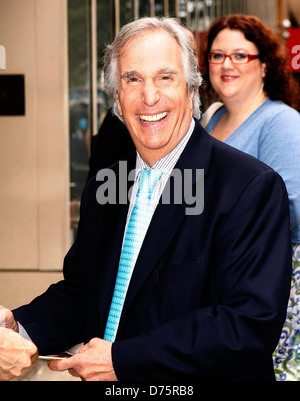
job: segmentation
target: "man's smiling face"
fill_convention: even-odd
[[[142,158],[151,166],[158,160],[174,149],[186,133],[191,122],[193,106],[192,102],[193,92],[188,94],[182,62],[181,50],[175,39],[165,31],[148,31],[131,39],[125,46],[119,60],[118,83],[118,96],[116,100],[119,112],[122,117]]]

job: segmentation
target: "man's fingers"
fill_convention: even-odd
[[[28,340],[23,337],[20,336],[22,344],[22,345],[27,351],[29,353],[33,355],[33,354],[37,353],[37,348],[35,344],[31,341]]]
[[[18,332],[18,325],[14,318],[12,311],[6,308],[2,307],[0,310],[0,327],[5,327],[3,328],[11,329],[16,332]]]
[[[30,359],[32,364],[35,363],[38,358],[38,350],[36,346],[33,342],[26,339],[20,336],[22,346],[26,352]]]
[[[1,306],[0,313],[0,327],[6,327],[7,324],[10,319],[11,321],[12,313],[9,309],[2,307]]]
[[[38,353],[35,353],[35,354],[31,356],[31,363],[33,364],[37,361],[38,357]]]
[[[73,369],[69,369],[68,371],[70,375],[72,375],[74,377],[80,377],[80,375]]]
[[[49,368],[54,371],[63,371],[68,370],[72,368],[74,364],[73,360],[71,360],[75,357],[70,357],[70,358],[54,360],[49,361],[48,364]]]

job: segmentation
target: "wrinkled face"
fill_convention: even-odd
[[[234,98],[241,101],[254,98],[263,91],[263,79],[265,75],[265,64],[258,59],[253,60],[245,64],[233,64],[228,56],[222,64],[209,64],[209,73],[211,84],[223,101]],[[227,54],[236,53],[247,53],[253,55],[258,55],[259,53],[255,44],[247,40],[242,32],[238,30],[231,30],[226,28],[219,33],[214,40],[211,47],[210,54],[215,52]]]
[[[128,42],[123,51],[119,60],[118,83],[118,96],[116,100],[119,112],[122,117],[141,156],[150,166],[174,149],[186,133],[191,122],[193,106],[192,102],[193,92],[188,95],[182,62],[181,50],[175,39],[165,31],[150,32],[150,31],[135,37]]]

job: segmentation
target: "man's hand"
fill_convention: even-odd
[[[76,355],[67,359],[53,360],[47,363],[51,370],[60,371],[69,370],[69,373],[74,376],[86,381],[115,381],[117,380],[112,363],[111,350],[112,343],[98,338],[93,338],[90,342],[83,346]]]
[[[14,318],[12,311],[9,310],[0,306],[0,327],[4,327],[5,328],[10,329],[18,333],[18,324]]]
[[[30,367],[32,363],[36,361],[38,357],[37,348],[32,342],[25,339],[20,335],[12,330],[6,328],[0,327],[0,380],[9,380],[13,378],[21,376],[23,369]]]

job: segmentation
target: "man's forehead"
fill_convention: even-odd
[[[176,71],[180,69],[178,56],[180,52],[180,47],[176,40],[167,32],[163,30],[158,31],[147,31],[141,35],[131,38],[125,45],[119,56],[119,71],[121,75],[133,75],[139,73],[146,69],[150,70],[154,73],[158,73],[162,71]],[[151,46],[154,42],[155,52]],[[157,47],[160,43],[162,45],[157,48]]]
[[[170,43],[173,42],[173,46],[178,46],[179,50],[181,48],[175,38],[168,32],[165,30],[162,29],[158,30],[147,30],[139,34],[134,35],[133,37],[127,40],[120,52],[120,58],[124,57],[128,52],[129,54],[133,47],[140,45],[149,46],[158,37],[162,44],[166,41]],[[158,52],[161,49],[157,49]]]

